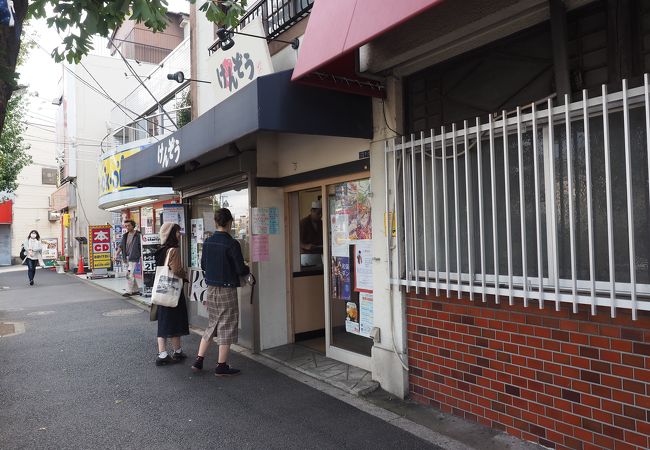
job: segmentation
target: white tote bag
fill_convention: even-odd
[[[152,303],[158,305],[168,307],[177,307],[183,286],[183,280],[172,272],[168,265],[169,263],[169,251],[168,249],[164,265],[156,267],[156,271],[154,283],[152,291]]]

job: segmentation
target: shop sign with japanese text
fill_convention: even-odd
[[[91,270],[98,269],[107,269],[111,267],[111,225],[89,225],[89,266]]]
[[[232,37],[235,43],[233,47],[225,51],[220,49],[211,55],[208,61],[210,72],[212,76],[212,84],[215,94],[215,105],[221,102],[260,76],[274,73],[267,41],[264,39],[236,34]],[[258,17],[243,28],[240,32],[256,36],[266,36],[261,17]]]

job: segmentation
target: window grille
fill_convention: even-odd
[[[613,318],[618,307],[628,309],[636,321],[638,310],[650,310],[650,185],[647,178],[650,171],[650,99],[647,73],[642,87],[628,89],[625,79],[619,92],[609,93],[603,84],[601,97],[589,98],[585,90],[580,101],[570,103],[567,95],[563,105],[555,106],[551,98],[524,107],[457,124],[388,141],[385,146],[387,214],[395,213],[397,237],[387,242],[396,247],[390,266],[396,265],[398,277],[391,281],[417,293],[444,290],[448,296],[468,295],[471,300],[487,301],[486,295],[494,295],[497,303],[521,298],[526,307],[533,303],[541,308],[550,300],[558,310],[563,302],[571,303],[576,313],[580,304],[588,304],[595,315],[598,306],[609,307]]]

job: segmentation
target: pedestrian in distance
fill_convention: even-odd
[[[21,255],[24,255],[23,263],[27,265],[28,273],[29,285],[34,285],[34,278],[37,264],[43,267],[42,256],[42,244],[40,240],[40,236],[37,230],[31,230],[26,240],[22,245],[24,250],[24,254],[21,250]]]
[[[240,277],[248,275],[250,271],[248,266],[244,262],[240,244],[231,236],[230,232],[234,218],[227,208],[221,208],[215,214],[216,232],[203,243],[201,267],[204,271],[204,278],[207,285],[206,299],[205,303],[208,309],[209,323],[203,334],[200,342],[196,360],[192,366],[192,370],[197,372],[202,370],[205,355],[214,336],[219,347],[217,365],[215,369],[215,376],[230,376],[239,374],[240,370],[232,368],[227,363],[231,344],[237,343],[239,316],[237,289],[240,285]]]
[[[157,306],[157,315],[158,329],[157,334],[158,354],[155,365],[160,366],[183,361],[188,356],[182,351],[181,342],[181,336],[189,335],[189,327],[186,301],[183,288],[176,307]],[[180,234],[180,225],[172,223],[166,223],[161,226],[159,234],[162,245],[155,253],[156,266],[163,266],[169,253],[168,265],[170,270],[177,276],[187,283],[187,273],[183,265],[179,248]],[[170,356],[167,351],[167,338],[171,341],[173,351]]]
[[[121,256],[123,262],[127,267],[127,274],[126,278],[127,284],[126,291],[122,296],[127,297],[140,294],[140,290],[135,275],[136,264],[140,261],[141,253],[141,235],[140,231],[136,230],[136,225],[135,221],[129,219],[124,221],[123,225],[127,231],[122,237],[119,247],[116,252],[115,261]]]

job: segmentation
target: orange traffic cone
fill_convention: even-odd
[[[85,274],[84,268],[83,257],[84,256],[80,256],[79,260],[78,265],[77,275]]]

